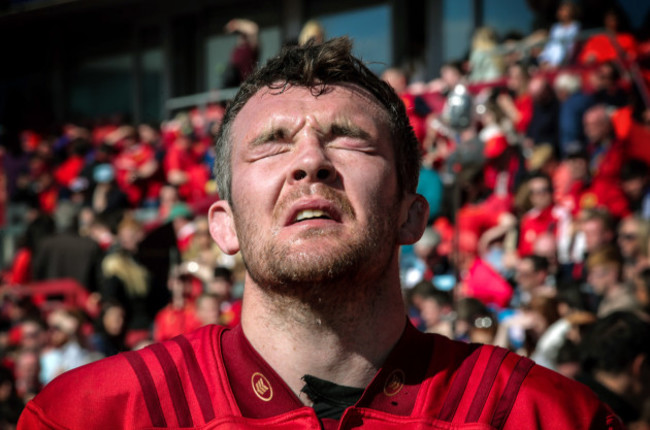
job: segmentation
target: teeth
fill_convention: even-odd
[[[324,217],[329,218],[329,217],[324,211],[320,210],[302,210],[304,211],[300,211],[296,217],[296,222],[301,221],[307,219]]]

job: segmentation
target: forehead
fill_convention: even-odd
[[[533,270],[534,266],[532,260],[528,259],[521,259],[517,268],[521,271]]]
[[[238,114],[233,122],[233,136],[235,144],[242,139],[246,140],[246,136],[253,135],[259,130],[273,125],[290,126],[292,122],[298,123],[305,119],[313,119],[316,123],[327,122],[349,122],[360,126],[370,128],[369,132],[385,132],[389,124],[389,117],[386,110],[373,95],[360,87],[354,85],[339,84],[326,86],[324,91],[320,92],[320,86],[312,88],[297,86],[288,86],[284,89],[274,89],[266,87],[261,89],[251,97]]]
[[[548,185],[549,183],[548,179],[540,177],[538,177],[530,179],[529,184],[530,187],[540,187]]]

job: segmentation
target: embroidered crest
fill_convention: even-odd
[[[405,373],[400,369],[395,369],[387,378],[384,387],[384,395],[391,397],[399,393],[402,389],[404,385],[405,381]]]
[[[266,402],[270,401],[273,397],[273,390],[271,385],[266,377],[260,373],[257,372],[252,375],[251,380],[252,387],[257,397]]]

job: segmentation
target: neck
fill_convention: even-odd
[[[603,371],[596,371],[594,375],[594,379],[611,391],[623,398],[632,405],[639,408],[639,396],[634,394],[633,387],[634,383],[630,376],[623,374],[614,374]]]
[[[242,310],[242,329],[251,344],[306,405],[310,401],[300,392],[305,383],[301,379],[306,373],[341,385],[363,388],[369,384],[402,334],[406,321],[396,264],[395,269],[386,271],[380,280],[375,279],[366,285],[346,285],[344,290],[338,287],[336,291],[368,291],[369,294],[352,294],[343,298],[335,293],[311,303],[290,297],[278,297],[277,293],[265,290],[247,277]]]

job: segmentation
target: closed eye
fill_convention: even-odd
[[[370,140],[370,134],[364,130],[358,127],[338,124],[333,124],[330,129],[330,135],[335,138],[336,137],[348,137],[356,139],[366,140]]]

